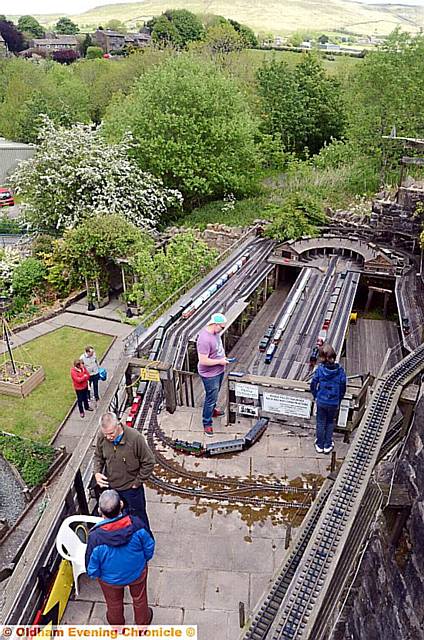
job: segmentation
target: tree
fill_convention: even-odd
[[[87,59],[91,59],[102,58],[103,56],[103,51],[101,47],[95,46],[89,46],[86,51],[86,57]]]
[[[70,64],[76,61],[79,57],[78,52],[72,49],[64,49],[53,52],[52,59],[56,62],[63,64]]]
[[[236,51],[240,51],[246,47],[245,42],[241,34],[236,31],[232,25],[228,23],[224,24],[220,23],[208,28],[204,41],[206,50],[207,48],[213,55],[220,54],[227,54]]]
[[[129,31],[128,30],[125,24],[121,21],[117,19],[110,19],[106,24],[106,29],[118,32],[119,33],[125,34]]]
[[[147,245],[131,259],[131,265],[139,280],[133,287],[133,293],[137,300],[138,305],[143,308],[144,313],[152,311],[175,292],[194,277],[205,273],[214,266],[218,251],[210,249],[205,242],[196,238],[192,232],[186,232],[177,235],[169,241],[165,249],[161,249],[153,255],[152,246]]]
[[[44,38],[45,32],[43,28],[37,20],[32,16],[28,15],[24,15],[19,18],[18,25],[18,29],[22,32],[24,32],[35,38]]]
[[[44,65],[35,65],[19,58],[12,58],[4,62],[4,73],[0,75],[0,135],[14,140],[26,142],[36,142],[41,122],[40,114],[47,114],[52,121],[58,124],[69,126],[76,122],[89,122],[89,105],[88,90],[79,78],[66,67],[49,62]]]
[[[21,51],[25,48],[25,43],[23,35],[15,26],[11,21],[6,20],[2,20],[0,23],[0,34],[5,41],[9,50],[14,53]]]
[[[70,271],[78,275],[81,280],[87,282],[89,288],[96,279],[102,289],[108,289],[110,267],[117,264],[117,260],[122,258],[129,259],[144,248],[149,247],[153,244],[149,236],[119,214],[106,214],[93,217],[82,221],[78,227],[65,231],[63,238],[56,243],[55,252],[55,260],[66,265]]]
[[[218,198],[228,192],[239,194],[245,193],[251,188],[253,171],[257,165],[258,158],[254,140],[257,129],[256,120],[252,117],[247,98],[235,81],[224,75],[212,63],[196,59],[187,53],[167,60],[159,66],[148,71],[135,85],[134,91],[125,101],[121,99],[111,104],[105,117],[104,132],[110,140],[120,139],[126,131],[131,131],[134,137],[135,145],[133,153],[141,168],[163,178],[165,185],[179,189],[190,202],[205,198]]]
[[[81,41],[80,39],[80,49],[81,55],[82,57],[86,57],[88,48],[92,46],[93,42],[91,37],[89,33],[87,33]]]
[[[305,235],[310,235],[312,236],[317,234],[317,227],[322,226],[326,221],[326,217],[322,205],[315,199],[304,195],[295,193],[290,196],[286,197],[280,205],[272,205],[268,207],[266,214],[273,219],[272,224],[267,227],[266,234],[270,237],[279,241],[297,239]]]
[[[400,148],[395,148],[382,138],[383,135],[389,135],[395,125],[398,136],[423,138],[424,134],[422,107],[424,100],[424,35],[414,36],[396,30],[386,41],[383,49],[367,54],[364,60],[350,74],[347,92],[347,100],[349,115],[348,136],[361,152],[376,155],[383,164],[387,162],[386,155],[393,156],[396,163],[400,153]]]
[[[180,46],[181,44],[180,36],[175,26],[164,14],[151,21],[152,26],[151,31],[152,39],[156,44],[163,45],[169,45]]]
[[[234,20],[230,19],[229,22],[238,33],[239,33],[243,40],[246,48],[250,48],[257,47],[259,44],[258,39],[253,31],[249,27],[238,22]]]
[[[55,126],[47,117],[44,121],[39,137],[40,141],[34,156],[21,164],[11,178],[16,190],[23,202],[22,208],[24,220],[29,228],[48,231],[62,231],[74,227],[86,218],[101,214],[117,213],[141,227],[152,228],[169,207],[177,206],[182,202],[178,191],[164,189],[160,180],[141,170],[128,156],[131,146],[129,138],[124,138],[120,143],[108,146],[98,129],[78,123],[69,129]]]
[[[79,28],[77,24],[76,24],[67,17],[60,17],[54,28],[57,33],[65,35],[74,35],[79,32]]]
[[[190,42],[200,40],[204,34],[204,29],[201,20],[193,13],[184,9],[174,9],[172,10],[167,10],[164,14],[177,30],[179,38],[179,43],[183,46],[187,46]]]
[[[345,123],[345,117],[340,87],[337,80],[326,75],[321,62],[311,54],[305,54],[301,63],[291,70],[285,62],[279,62],[275,59],[264,63],[258,72],[258,91],[262,99],[263,127],[264,132],[272,135],[279,133],[286,149],[302,154],[306,148],[312,153],[317,153],[325,143],[342,135]]]
[[[321,44],[325,44],[329,42],[329,39],[327,35],[323,34],[318,38],[318,42]]]

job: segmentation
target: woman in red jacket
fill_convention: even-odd
[[[78,359],[74,361],[74,365],[71,369],[71,376],[73,384],[77,397],[78,408],[79,408],[81,418],[85,417],[84,407],[88,411],[94,410],[89,407],[88,396],[88,383],[90,376],[88,371],[83,364],[81,360]]]

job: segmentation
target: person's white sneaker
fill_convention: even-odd
[[[316,442],[315,444],[315,448],[317,453],[320,454],[324,453],[325,450],[324,449],[319,447]]]
[[[325,454],[329,454],[333,451],[334,447],[334,443],[332,442],[330,447],[325,447],[323,451]]]

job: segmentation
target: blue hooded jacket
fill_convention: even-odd
[[[86,560],[87,574],[92,578],[98,578],[109,584],[118,585],[127,585],[139,578],[147,563],[153,556],[155,544],[154,540],[146,530],[141,519],[135,516],[121,515],[115,518],[103,520],[94,526],[89,533],[85,559]]]
[[[344,369],[337,363],[326,363],[328,362],[319,365],[315,372],[310,385],[311,393],[318,404],[330,406],[339,406],[346,392],[346,375]]]

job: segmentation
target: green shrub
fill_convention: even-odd
[[[29,300],[32,295],[43,286],[47,274],[45,265],[41,261],[34,257],[30,257],[21,262],[16,268],[13,273],[12,284],[14,295],[20,297],[25,300]]]
[[[281,204],[273,204],[268,207],[269,216],[273,221],[271,225],[266,229],[266,234],[270,237],[280,241],[296,239],[304,235],[316,235],[317,227],[326,223],[326,218],[322,204],[319,199],[303,194],[292,194],[284,199]]]
[[[86,54],[86,58],[89,59],[102,58],[103,56],[103,51],[101,47],[93,46],[89,46],[87,49]]]
[[[28,486],[33,487],[42,483],[46,477],[48,470],[54,459],[54,450],[51,446],[37,443],[15,436],[11,436],[0,434],[0,452],[7,461],[16,467],[24,481]]]

